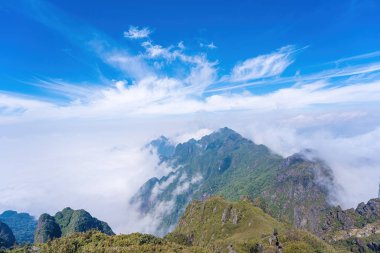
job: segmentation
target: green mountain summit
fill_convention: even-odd
[[[320,231],[319,220],[321,211],[330,207],[329,196],[329,189],[335,185],[331,169],[321,161],[313,158],[308,152],[294,155],[284,158],[274,153],[264,145],[258,145],[242,136],[229,128],[224,128],[205,136],[197,141],[193,139],[175,146],[174,153],[163,161],[176,170],[159,179],[153,178],[145,183],[131,200],[139,209],[143,215],[148,215],[161,221],[155,234],[162,235],[172,230],[187,206],[193,200],[202,200],[214,195],[224,196],[227,200],[238,200],[242,196],[247,196],[255,201],[262,208],[274,217],[292,224],[298,228],[303,228],[316,233]]]
[[[35,233],[35,242],[40,243],[46,242],[53,239],[58,238],[62,236],[67,236],[76,233],[81,232],[85,232],[91,230],[97,230],[103,233],[110,235],[114,235],[112,230],[107,223],[99,220],[91,216],[87,211],[83,210],[74,210],[68,207],[61,211],[56,213],[54,217],[47,214],[42,214],[38,221],[37,229]]]

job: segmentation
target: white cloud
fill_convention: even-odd
[[[115,118],[146,115],[156,116],[163,115],[186,115],[198,112],[218,112],[244,110],[263,111],[303,109],[317,105],[331,106],[342,105],[348,105],[354,103],[376,103],[380,101],[380,81],[374,81],[361,83],[360,80],[345,86],[332,86],[327,82],[318,82],[311,84],[299,84],[263,95],[257,95],[249,93],[233,94],[223,94],[213,95],[205,98],[194,96],[206,86],[209,81],[200,82],[189,85],[177,79],[149,77],[132,85],[122,88],[115,86],[101,90],[97,89],[95,94],[91,94],[87,97],[78,99],[78,103],[60,106],[45,102],[2,94],[3,99],[0,103],[3,113],[0,114],[0,124],[11,120],[24,121],[42,119],[67,119],[79,117],[102,118]],[[5,112],[18,112],[11,114]],[[79,101],[87,101],[82,103]]]
[[[161,182],[157,182],[155,186],[152,189],[151,195],[149,200],[150,200],[153,204],[156,199],[156,197],[164,191],[170,185],[178,178],[178,176],[177,174],[173,174],[167,177],[166,181]]]
[[[380,161],[375,153],[380,151],[380,147],[378,144],[380,128],[364,127],[368,122],[370,116],[357,113],[356,116],[351,115],[347,119],[347,115],[342,116],[340,111],[338,110],[327,115],[316,113],[310,114],[307,123],[299,124],[299,118],[300,114],[292,113],[274,118],[262,116],[259,123],[254,123],[249,126],[245,126],[235,127],[243,132],[257,143],[266,145],[276,152],[284,156],[290,155],[303,149],[308,148],[315,150],[318,156],[327,162],[332,169],[337,183],[343,188],[339,191],[331,192],[333,196],[343,208],[347,208],[356,207],[358,203],[367,201],[371,198],[377,197],[377,193],[380,176],[380,171],[378,168]],[[297,118],[294,122],[290,122],[287,116]],[[371,123],[379,126],[380,122],[378,121]],[[340,131],[339,135],[336,131]]]
[[[200,47],[204,47],[210,49],[215,49],[218,47],[213,43],[215,42],[212,42],[208,44],[200,43],[200,45],[199,43]]]
[[[143,62],[141,58],[137,56],[132,56],[124,50],[115,50],[107,51],[99,50],[98,54],[102,58],[104,62],[120,70],[126,74],[126,76],[137,80],[151,76],[154,76],[155,74],[147,64]]]
[[[186,48],[183,41],[180,41],[177,45],[178,48],[182,50],[184,50]]]
[[[28,124],[28,127],[20,125],[17,130],[2,128],[0,150],[2,154],[0,160],[2,164],[0,183],[1,187],[0,198],[0,210],[15,209],[19,211],[28,211],[37,216],[44,212],[53,214],[67,206],[78,209],[84,208],[100,219],[107,221],[116,232],[128,232],[128,200],[143,183],[153,175],[160,177],[168,172],[166,168],[158,166],[158,158],[152,155],[146,150],[142,150],[138,147],[144,145],[143,137],[135,132],[131,135],[126,133],[120,128],[124,123],[127,128],[129,123],[85,121],[79,119],[77,123],[62,121],[57,125],[51,123],[43,124]],[[111,129],[114,133],[107,132]]]
[[[179,135],[172,137],[170,137],[171,140],[175,142],[174,143],[178,144],[179,143],[183,143],[191,139],[199,140],[203,137],[213,132],[213,130],[205,128],[201,129],[199,129],[194,132],[187,133],[189,132],[179,134]]]
[[[279,75],[293,62],[292,57],[293,52],[294,54],[294,49],[291,45],[286,47],[284,47],[273,53],[265,55],[261,55],[253,58],[248,59],[236,65],[231,72],[230,81],[242,81],[262,78],[275,76]]]
[[[364,54],[348,57],[339,59],[334,61],[333,63],[337,64],[337,65],[341,64],[345,62],[351,62],[356,60],[360,60],[373,58],[378,57],[380,56],[380,51],[374,51],[376,52],[372,52]]]
[[[149,35],[153,32],[147,27],[140,28],[136,26],[130,26],[128,31],[124,32],[124,37],[130,39],[141,39],[149,37]]]
[[[176,65],[175,68],[181,68],[183,72],[188,74],[187,76],[180,78],[183,79],[182,85],[187,88],[182,90],[183,93],[191,93],[199,95],[211,84],[216,81],[217,77],[217,72],[216,68],[217,62],[210,62],[205,54],[188,55],[184,54],[182,50],[179,50],[172,46],[164,47],[160,45],[154,44],[150,41],[142,42],[142,45],[146,51],[145,57],[149,59],[163,59],[169,64],[176,60],[181,62],[182,65]]]
[[[145,49],[147,54],[145,55],[149,58],[163,58],[169,61],[171,61],[175,59],[178,55],[178,53],[177,51],[171,52],[172,47],[166,48],[160,45],[156,45],[154,44],[150,41],[146,41],[141,44]]]
[[[192,185],[197,184],[202,180],[202,176],[199,174],[195,174],[190,179],[186,172],[181,173],[177,170],[172,174],[166,178],[166,181],[160,183],[156,183],[152,190],[151,195],[149,200],[152,205],[151,209],[148,213],[140,214],[138,210],[139,203],[135,203],[130,206],[130,209],[134,211],[132,211],[132,215],[137,217],[139,221],[137,224],[137,230],[143,232],[148,233],[155,234],[159,236],[165,236],[162,234],[161,223],[164,216],[171,213],[173,209],[176,202],[175,199],[180,195],[186,194],[189,190]],[[164,191],[168,191],[167,196],[170,198],[165,198],[165,200],[156,200],[158,195]],[[175,181],[176,188],[172,189],[173,187],[172,185]],[[172,228],[168,228],[170,232],[173,228],[174,229],[174,225]],[[134,224],[135,230],[136,228],[136,224]]]
[[[52,107],[52,104],[45,102],[29,97],[3,93],[2,95],[0,92],[0,104],[1,112],[7,114],[13,111],[18,112],[22,114],[26,110],[30,109],[31,110],[37,110],[41,108],[48,108]]]
[[[212,42],[206,46],[211,49],[215,49],[218,47],[213,43],[215,42]]]

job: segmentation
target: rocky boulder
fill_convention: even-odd
[[[363,202],[359,204],[355,211],[358,214],[367,222],[365,223],[370,223],[380,219],[380,199],[378,198],[376,199],[372,199],[367,202],[367,204],[363,203]]]

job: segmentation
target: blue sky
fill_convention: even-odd
[[[130,26],[147,27],[152,31],[149,40],[165,47],[176,44],[183,40],[188,55],[204,52],[210,61],[218,61],[218,75],[227,74],[237,63],[256,56],[270,53],[284,46],[292,45],[301,50],[297,55],[297,59],[280,75],[292,76],[296,73],[306,74],[334,67],[336,60],[377,51],[380,40],[380,18],[377,14],[380,9],[380,5],[375,1],[252,1],[181,1],[180,5],[177,1],[100,1],[95,3],[91,1],[23,1],[3,2],[0,6],[0,31],[2,35],[0,47],[0,64],[1,90],[47,96],[46,92],[31,85],[39,78],[55,78],[77,83],[92,83],[103,84],[102,78],[113,79],[127,79],[129,76],[106,64],[84,44],[95,36],[105,36],[114,43],[134,54],[141,52],[141,40],[131,42],[122,35]],[[50,15],[55,16],[63,24],[52,22],[43,18]],[[256,87],[257,92],[274,90],[276,86],[262,88]],[[215,49],[199,46],[214,43]],[[74,38],[70,37],[71,32],[75,33]],[[373,59],[367,59],[361,61],[368,62]],[[170,69],[165,73],[170,73],[174,70]]]
[[[30,212],[36,216],[44,212],[54,213],[66,206],[88,210],[97,217],[110,223],[115,232],[152,232],[145,229],[153,226],[132,213],[128,200],[147,179],[164,175],[174,169],[158,163],[158,157],[142,147],[158,136],[165,135],[174,143],[180,143],[192,138],[199,138],[222,127],[230,127],[258,144],[264,144],[276,153],[285,157],[306,148],[311,149],[333,169],[337,185],[330,198],[344,207],[352,207],[377,195],[380,176],[380,32],[380,5],[377,0],[283,1],[208,1],[202,0],[186,1],[96,1],[20,0],[0,2],[0,211],[10,209]]]

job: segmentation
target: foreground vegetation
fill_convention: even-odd
[[[228,252],[231,250],[236,250],[236,252],[259,252],[255,240],[248,240],[244,243],[240,244],[238,248],[232,249],[221,240],[204,247],[196,246],[192,246],[181,244],[185,241],[172,242],[179,239],[172,236],[164,239],[145,234],[136,233],[128,235],[121,235],[109,236],[97,231],[91,231],[84,233],[79,233],[53,240],[47,243],[41,244],[37,244],[33,246],[25,246],[8,251],[8,253],[28,253],[32,252],[49,253],[125,253],[156,252],[197,253]],[[298,231],[291,231],[282,237],[284,244],[284,253],[325,252],[336,252],[333,248],[320,242],[317,238],[308,234],[306,235]],[[275,246],[265,245],[263,252],[275,252]]]
[[[84,233],[79,233],[53,240],[43,244],[37,244],[34,246],[26,246],[8,251],[14,253],[27,253],[31,252],[50,253],[92,253],[125,253],[154,252],[181,252],[185,253],[190,252],[202,253],[208,251],[195,247],[189,247],[184,245],[180,245],[154,236],[145,234],[135,233],[127,235],[119,235],[109,236],[94,230]]]
[[[272,253],[276,252],[275,242],[269,243],[274,230],[278,231],[280,241],[285,253],[322,253],[347,252],[345,251],[336,251],[333,247],[306,231],[293,229],[290,225],[280,222],[271,217],[259,208],[254,206],[248,199],[237,202],[229,202],[220,197],[213,197],[205,201],[196,201],[189,205],[175,230],[163,238],[159,238],[151,235],[136,233],[128,235],[116,235],[110,236],[94,230],[84,233],[78,233],[55,239],[46,243],[18,248],[8,251],[14,253],[34,252],[45,253],[83,253],[100,252],[104,253],[145,252],[173,252],[184,253],[188,252],[201,253],[253,252]]]

